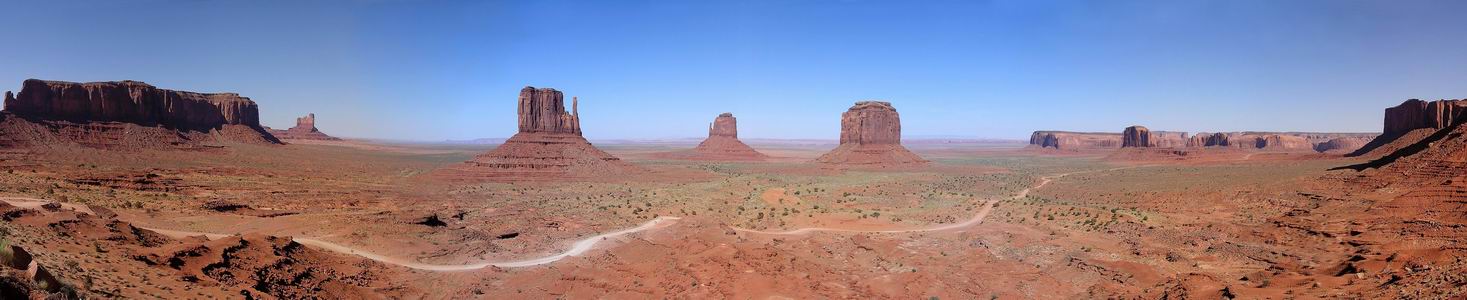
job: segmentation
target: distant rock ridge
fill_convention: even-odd
[[[1035,131],[1030,138],[1030,147],[1066,150],[1107,149],[1119,148],[1121,144],[1122,135],[1118,133],[1054,131]]]
[[[0,115],[0,147],[49,146],[72,143],[93,147],[121,149],[130,148],[162,148],[193,147],[202,142],[233,142],[278,144],[279,140],[260,126],[257,103],[235,93],[200,93],[163,89],[138,81],[123,81],[82,83],[28,79],[19,93],[6,92],[3,111]]]
[[[901,145],[901,131],[899,114],[889,102],[879,101],[859,101],[842,114],[840,146],[814,160],[821,163],[845,165],[889,166],[896,165],[925,165],[928,161],[913,153]]]
[[[280,139],[293,140],[342,140],[326,134],[320,131],[315,125],[315,117],[314,113],[310,113],[306,116],[297,118],[295,126],[285,130],[279,130],[271,129],[270,132]]]
[[[528,86],[521,90],[518,100],[519,132],[491,151],[478,155],[466,162],[436,170],[435,175],[453,180],[488,181],[544,181],[617,179],[621,176],[647,172],[646,170],[621,160],[595,147],[582,136],[578,115],[578,100],[573,99],[571,112],[565,110],[562,92],[549,88],[536,88]]]
[[[741,161],[766,159],[768,156],[755,150],[738,139],[737,126],[737,120],[732,114],[727,112],[718,115],[710,125],[708,137],[692,150],[695,155],[686,158],[705,160],[732,160]]]

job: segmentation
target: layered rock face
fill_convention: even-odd
[[[573,97],[572,112],[567,112],[564,105],[562,92],[551,88],[538,89],[528,86],[521,90],[518,103],[519,121],[519,133],[561,133],[581,135],[578,116],[578,100]]]
[[[297,118],[295,126],[285,130],[269,130],[272,134],[281,139],[292,140],[340,140],[339,138],[333,137],[322,132],[316,127],[315,115],[311,113],[306,116]]]
[[[1441,100],[1428,102],[1416,99],[1410,99],[1397,106],[1385,109],[1383,132],[1380,136],[1368,143],[1360,149],[1350,155],[1355,156],[1379,156],[1394,152],[1423,139],[1437,131],[1467,122],[1467,99],[1459,100]]]
[[[1151,147],[1166,148],[1175,148],[1184,147],[1187,145],[1189,138],[1187,132],[1161,131],[1151,131],[1149,140]]]
[[[1031,135],[1030,142],[1030,147],[1039,148],[1048,148],[1066,150],[1087,150],[1120,148],[1122,135],[1114,133],[1094,133],[1078,132],[1056,131],[1036,131]]]
[[[7,91],[2,119],[5,125],[0,127],[0,146],[53,145],[57,143],[75,143],[87,146],[110,148],[169,147],[192,145],[202,142],[227,141],[278,144],[278,140],[260,127],[257,105],[249,99],[234,93],[199,93],[162,89],[137,81],[79,83],[30,79],[25,81],[21,93],[13,94]]]
[[[1370,138],[1360,137],[1341,137],[1339,138],[1334,138],[1318,144],[1314,146],[1315,151],[1323,153],[1336,154],[1346,154],[1351,153],[1361,148],[1371,140]]]
[[[841,120],[842,128],[840,144],[837,148],[817,158],[816,162],[832,164],[882,166],[924,164],[928,161],[911,152],[900,144],[900,121],[899,114],[889,102],[875,101],[862,101],[857,103],[844,113]]]
[[[755,150],[738,139],[736,118],[730,113],[722,113],[710,124],[708,137],[692,150],[696,155],[692,158],[714,160],[763,160],[769,156]]]
[[[1124,129],[1122,135],[1122,148],[1133,147],[1152,147],[1150,138],[1151,134],[1148,128],[1141,126],[1131,126]]]
[[[566,113],[562,93],[553,89],[527,87],[521,90],[518,100],[519,132],[491,151],[481,154],[466,162],[438,170],[436,174],[447,179],[485,181],[537,181],[560,180],[612,179],[617,175],[642,173],[646,170],[625,162],[595,147],[582,136],[576,105],[573,98],[572,112]]]

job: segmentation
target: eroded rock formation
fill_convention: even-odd
[[[1379,156],[1394,152],[1423,139],[1438,131],[1467,122],[1467,99],[1459,100],[1441,100],[1428,102],[1417,99],[1410,99],[1397,106],[1385,109],[1383,132],[1380,136],[1350,155]]]
[[[860,101],[843,113],[841,121],[842,129],[839,146],[831,151],[817,158],[816,162],[831,164],[880,166],[926,164],[926,160],[911,152],[900,144],[901,131],[899,114],[889,102],[877,101]]]
[[[35,146],[50,146],[69,144],[106,148],[126,148],[189,147],[204,142],[237,142],[279,144],[278,140],[259,125],[258,106],[248,98],[232,93],[199,93],[161,89],[142,82],[128,81],[80,83],[31,79],[24,81],[21,92],[14,94],[7,92],[0,119],[0,147]]]
[[[1362,137],[1340,137],[1338,138],[1334,138],[1318,144],[1314,146],[1315,151],[1323,153],[1338,154],[1344,154],[1351,153],[1361,148],[1370,141],[1370,138]]]
[[[339,138],[333,137],[322,132],[316,127],[315,116],[313,112],[304,117],[297,118],[295,126],[285,130],[270,130],[270,132],[278,138],[289,140],[340,140]]]
[[[549,88],[527,87],[521,90],[518,100],[519,132],[491,151],[481,154],[466,162],[438,170],[437,174],[449,179],[500,181],[574,180],[600,178],[610,178],[614,175],[624,175],[644,172],[645,170],[625,162],[595,147],[582,136],[578,115],[577,103],[574,97],[570,113],[565,110],[562,92]]]
[[[1121,135],[1116,133],[1095,133],[1079,132],[1057,131],[1036,131],[1031,135],[1030,142],[1030,147],[1039,148],[1048,148],[1066,150],[1086,150],[1119,148],[1121,144]]]
[[[693,150],[694,155],[689,158],[715,160],[765,160],[766,155],[755,150],[738,139],[737,126],[737,119],[730,113],[722,113],[710,124],[708,137]]]
[[[1124,129],[1122,135],[1122,148],[1133,147],[1152,147],[1151,140],[1151,134],[1148,128],[1141,126],[1131,126]]]

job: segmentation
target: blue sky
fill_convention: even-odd
[[[1380,131],[1382,110],[1405,99],[1467,98],[1467,28],[1459,20],[1467,1],[1017,1],[199,1],[57,1],[6,3],[5,26],[0,27],[0,90],[16,90],[25,78],[77,81],[140,80],[165,88],[206,92],[233,91],[256,100],[266,126],[290,127],[295,117],[314,111],[322,130],[340,136],[420,140],[507,137],[515,132],[515,97],[522,86],[553,87],[580,98],[584,132],[591,139],[701,137],[716,114],[731,111],[740,119],[741,136],[748,138],[837,138],[839,114],[859,99],[891,100],[902,114],[905,136],[1024,138],[1033,130],[1117,131],[1136,123],[1157,130],[1204,131]]]

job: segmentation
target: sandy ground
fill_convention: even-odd
[[[256,285],[206,272],[152,265],[122,253],[166,251],[128,244],[109,252],[103,244],[46,242],[66,240],[67,214],[45,213],[40,203],[55,202],[83,214],[99,207],[130,223],[188,245],[202,232],[216,243],[274,235],[336,258],[322,259],[308,253],[278,259],[330,263],[327,268],[343,276],[365,271],[378,277],[351,277],[340,290],[392,298],[985,298],[1158,297],[1164,295],[1279,297],[1286,295],[1339,296],[1442,290],[1413,275],[1342,275],[1364,270],[1395,270],[1388,256],[1442,272],[1456,268],[1449,255],[1417,249],[1382,250],[1339,242],[1340,232],[1369,231],[1369,225],[1339,221],[1404,191],[1370,190],[1336,183],[1349,172],[1328,169],[1359,162],[1334,156],[1257,153],[1195,154],[1189,158],[1034,153],[1006,145],[915,145],[912,149],[934,163],[928,168],[896,170],[844,170],[805,163],[829,148],[818,145],[752,145],[777,158],[764,162],[699,162],[662,159],[656,153],[680,150],[677,145],[600,145],[609,152],[661,175],[601,181],[512,183],[443,182],[423,175],[478,154],[476,148],[452,145],[375,145],[367,141],[275,146],[239,145],[216,151],[115,153],[89,149],[0,153],[0,193],[15,207],[44,213],[1,225],[45,263],[64,266],[61,278],[81,283],[99,275],[118,278],[81,287],[98,295],[116,294],[130,274],[184,272],[154,277],[147,295],[181,295],[178,289]],[[1393,276],[1408,284],[1395,289],[1369,289]],[[289,298],[289,291],[253,289],[249,293]],[[107,259],[77,259],[74,266],[64,262],[75,255]]]

